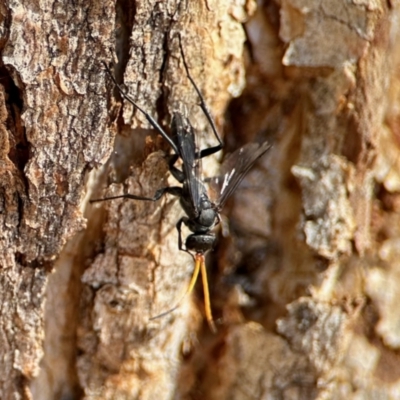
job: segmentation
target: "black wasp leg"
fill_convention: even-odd
[[[174,165],[179,158],[179,155],[177,154],[173,154],[175,155],[170,156],[168,163],[169,169],[174,178],[180,183],[183,183],[185,179],[185,176],[183,172],[174,166]]]
[[[119,93],[129,102],[143,114],[147,120],[153,127],[170,145],[176,154],[179,154],[178,149],[176,145],[173,141],[162,128],[153,117],[149,114],[127,95],[121,87],[117,82],[107,65],[103,62],[104,67],[118,89]]]
[[[130,194],[125,194],[116,196],[108,197],[97,199],[90,200],[90,204],[91,203],[106,201],[123,198],[145,201],[156,201],[160,199],[164,194],[171,194],[175,196],[180,197],[182,196],[182,188],[180,187],[166,187],[160,189],[156,191],[154,196],[152,197],[147,197]]]
[[[213,154],[221,150],[224,144],[216,128],[214,121],[202,95],[200,90],[197,86],[194,80],[191,76],[189,70],[184,54],[180,34],[178,34],[179,42],[180,49],[183,62],[188,78],[198,95],[200,100],[200,106],[203,111],[213,131],[213,132],[219,143],[218,145],[207,149],[202,150],[198,153],[196,153],[196,158],[202,158]]]
[[[176,225],[176,228],[178,232],[178,246],[179,250],[184,251],[188,253],[193,257],[193,256],[187,249],[183,247],[182,232],[181,230],[183,222],[186,226],[187,225],[188,219],[187,217],[182,217],[178,222]]]

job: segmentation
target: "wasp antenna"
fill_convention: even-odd
[[[204,254],[196,254],[196,263],[200,261],[203,287],[204,297],[205,308],[206,318],[211,331],[214,333],[218,332],[217,331],[216,326],[213,319],[211,308],[209,289],[207,276],[207,272],[205,263],[205,259]]]
[[[199,273],[201,265],[201,259],[197,257],[196,256],[195,263],[195,268],[188,286],[184,293],[174,307],[162,313],[150,318],[150,320],[154,320],[165,316],[176,310],[180,305],[184,298],[191,293],[197,280]]]

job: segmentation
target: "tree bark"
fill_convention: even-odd
[[[397,398],[400,369],[397,355],[400,344],[396,305],[399,297],[400,151],[398,140],[398,5],[393,2],[361,1],[312,2],[304,0],[286,0],[255,3],[223,0],[201,2],[120,0],[97,2],[8,1],[1,5],[1,125],[1,229],[0,399],[288,399]],[[89,199],[128,193],[150,196],[165,185],[177,185],[167,172],[168,145],[129,102],[122,99],[102,64],[110,65],[117,81],[125,87],[130,96],[168,131],[173,112],[178,111],[189,117],[201,148],[215,145],[215,139],[184,70],[178,43],[179,33],[191,74],[203,94],[226,143],[226,154],[248,142],[269,140],[274,148],[255,166],[225,208],[218,245],[207,260],[213,309],[219,332],[212,335],[204,321],[201,295],[192,294],[173,312],[155,320],[150,319],[175,305],[190,278],[194,263],[188,254],[178,251],[175,224],[183,213],[177,199],[167,196],[156,203],[125,200],[88,204]],[[202,170],[207,177],[218,174],[218,157],[206,157]]]

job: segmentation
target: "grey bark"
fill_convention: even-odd
[[[311,2],[303,0],[272,2],[232,1],[122,1],[112,2],[5,2],[0,5],[1,180],[0,287],[0,399],[68,399],[288,399],[397,398],[399,374],[397,351],[399,346],[398,303],[400,152],[398,141],[398,4],[380,1]],[[149,319],[174,305],[189,279],[194,264],[188,255],[178,251],[175,224],[182,212],[177,201],[169,196],[156,204],[125,200],[89,205],[89,198],[128,192],[150,196],[163,185],[172,184],[164,157],[169,147],[156,135],[142,115],[117,94],[101,63],[113,64],[115,76],[140,105],[167,128],[175,109],[189,116],[197,131],[201,147],[211,145],[214,139],[184,71],[177,40],[180,31],[190,70],[202,91],[230,151],[249,141],[271,140],[274,148],[261,160],[226,207],[230,236],[222,236],[209,261],[213,308],[219,331],[213,336],[204,322],[201,297],[195,293],[174,312],[154,321]],[[210,177],[219,171],[215,156],[204,163],[204,173]]]

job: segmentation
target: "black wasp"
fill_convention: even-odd
[[[241,148],[231,155],[231,160],[235,159],[235,165],[219,179],[214,178],[213,182],[219,186],[219,198],[214,202],[210,200],[205,184],[201,176],[201,159],[220,151],[223,147],[223,143],[201,93],[190,74],[184,55],[180,37],[179,42],[183,64],[188,78],[200,98],[200,106],[206,117],[218,142],[216,146],[200,150],[197,149],[194,130],[188,119],[178,112],[173,113],[170,137],[162,128],[149,114],[127,95],[116,81],[109,69],[105,66],[108,73],[122,96],[142,113],[155,130],[167,141],[175,153],[169,156],[168,163],[171,174],[182,186],[165,187],[157,190],[153,197],[149,197],[127,194],[91,200],[91,203],[123,198],[146,201],[158,201],[163,195],[168,193],[178,197],[186,216],[181,218],[176,225],[178,232],[178,246],[180,250],[188,252],[194,258],[195,268],[187,290],[175,307],[153,318],[158,318],[176,309],[185,295],[191,292],[201,269],[202,276],[206,317],[212,331],[216,330],[211,311],[204,253],[213,248],[217,237],[211,231],[220,221],[219,213],[230,196],[253,165],[270,147],[266,141],[262,144],[251,143]],[[184,247],[182,237],[182,223],[192,232],[186,239]],[[180,159],[182,160],[183,170],[178,169],[175,164]]]

